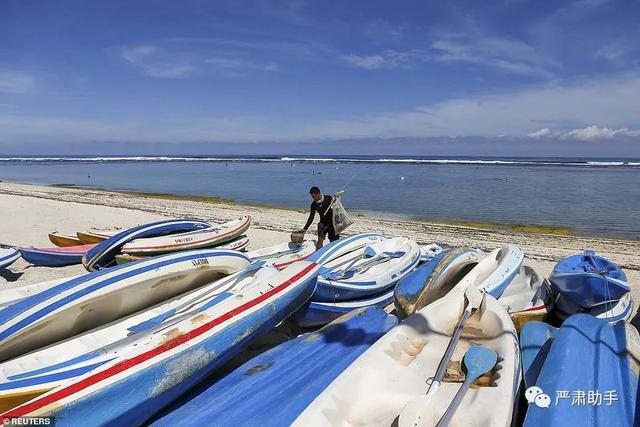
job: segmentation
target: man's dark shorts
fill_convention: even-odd
[[[318,224],[318,237],[323,239],[325,235],[328,235],[329,241],[332,242],[339,239],[340,236],[335,233],[334,229],[332,224],[326,225],[324,223],[320,222]]]

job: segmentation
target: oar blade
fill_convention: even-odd
[[[464,362],[467,372],[467,376],[471,378],[474,381],[481,376],[493,369],[497,362],[497,353],[493,350],[486,347],[478,346],[472,346],[466,353],[464,357]]]

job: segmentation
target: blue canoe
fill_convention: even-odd
[[[36,266],[57,267],[72,265],[81,264],[83,258],[91,249],[95,247],[95,244],[82,245],[65,247],[43,248],[21,248],[20,252],[23,259]]]
[[[622,296],[630,291],[626,276],[622,270],[614,263],[603,257],[598,256],[591,250],[586,250],[583,254],[570,256],[557,263],[549,279],[555,291],[581,306],[586,307],[593,307],[607,302],[619,300]]]
[[[579,313],[588,314],[611,323],[614,323],[620,320],[629,320],[633,315],[633,309],[634,305],[631,293],[626,293],[619,300],[606,302],[592,307],[584,307],[575,303],[567,297],[561,294],[558,297],[554,309],[554,314],[559,320],[563,321],[572,315]]]
[[[420,247],[410,239],[402,237],[397,237],[383,240],[354,250],[342,256],[323,263],[316,291],[312,297],[312,301],[336,302],[343,301],[351,301],[369,298],[375,295],[379,295],[393,286],[416,267],[420,260]]]
[[[0,248],[0,269],[4,269],[20,258],[20,254],[19,250],[12,248]]]
[[[441,252],[433,258],[400,280],[396,286],[394,295],[396,311],[401,318],[407,317],[423,307],[445,295],[457,282],[461,278],[484,258],[484,254],[474,249],[461,247],[454,249],[448,249]]]
[[[121,232],[101,242],[88,252],[82,260],[83,264],[88,271],[92,271],[117,265],[115,256],[120,252],[123,245],[135,239],[155,237],[204,229],[212,227],[209,223],[201,221],[191,220],[170,219],[146,224],[131,228]]]
[[[556,331],[544,332],[544,324],[525,325],[521,337],[521,345],[527,347],[530,342],[544,350],[549,346],[547,356],[533,357],[532,353],[526,356],[525,368],[530,374],[526,380],[528,385],[534,384],[549,396],[550,406],[546,408],[529,403],[524,426],[564,426],[568,423],[577,426],[637,426],[636,411],[638,395],[638,374],[640,363],[637,358],[640,344],[640,336],[632,325],[622,322],[613,325],[589,315],[578,314],[571,317]],[[535,379],[532,360],[543,363]],[[540,346],[546,334],[550,337]]]
[[[530,321],[525,324],[521,330],[519,339],[522,361],[525,390],[531,386],[535,386],[542,367],[550,349],[558,329],[546,323],[538,321]]]
[[[372,307],[352,312],[319,331],[303,335],[266,352],[249,361],[213,384],[201,385],[151,424],[156,427],[174,425],[194,426],[198,425],[290,425],[303,410],[345,369],[359,356],[397,323],[397,319],[378,308]]]
[[[317,264],[300,261],[279,272],[268,280],[239,291],[224,292],[205,304],[197,313],[187,313],[184,318],[151,334],[144,334],[130,342],[123,342],[127,347],[121,356],[22,404],[14,407],[0,416],[9,418],[43,416],[55,418],[56,426],[119,425],[140,425],[181,396],[227,362],[259,336],[269,331],[308,300],[314,290],[318,271]]]
[[[309,328],[323,326],[335,320],[341,316],[356,309],[361,309],[365,307],[374,306],[382,308],[392,303],[394,298],[394,292],[393,288],[377,296],[351,301],[335,302],[308,302],[293,315],[293,318],[300,327]]]

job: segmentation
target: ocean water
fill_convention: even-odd
[[[235,200],[239,203],[259,203],[306,209],[311,201],[308,191],[311,186],[319,186],[327,195],[345,187],[344,203],[349,211],[397,214],[408,217],[436,220],[478,221],[572,227],[575,234],[640,239],[640,161],[609,159],[570,159],[378,158],[365,156],[354,158],[325,158],[261,157],[209,158],[195,157],[72,157],[56,158],[46,157],[0,158],[0,180],[45,184],[71,184],[125,190],[213,196]]]

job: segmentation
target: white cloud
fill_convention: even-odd
[[[548,128],[544,128],[537,131],[531,132],[527,134],[528,137],[533,138],[543,138],[552,136],[554,133]]]
[[[0,70],[0,93],[7,93],[22,94],[28,92],[33,88],[35,81],[31,76],[8,70]]]
[[[625,127],[616,129],[594,125],[590,125],[582,128],[578,128],[567,131],[553,131],[548,128],[544,128],[537,131],[528,133],[527,136],[531,138],[539,139],[544,138],[557,138],[565,140],[579,140],[584,141],[607,140],[615,138],[633,138],[640,137],[640,130],[631,130]]]
[[[558,64],[541,54],[531,46],[521,41],[494,37],[490,37],[478,34],[438,33],[428,50],[416,49],[401,51],[390,49],[368,55],[356,54],[343,55],[340,58],[351,66],[370,70],[411,68],[422,63],[434,63],[463,62],[498,69],[506,73],[550,79],[554,76],[552,71]]]
[[[530,45],[522,41],[503,38],[492,37],[474,33],[464,34],[443,33],[431,46],[434,51],[433,60],[441,62],[464,62],[496,68],[512,74],[550,78],[554,76],[550,68],[557,66],[555,62],[541,54]]]
[[[359,55],[353,54],[340,56],[345,61],[350,65],[354,67],[361,68],[369,70],[384,69],[411,68],[415,63],[426,59],[426,54],[420,50],[406,51],[405,52],[389,49],[379,53],[370,55]]]
[[[592,125],[585,128],[575,129],[565,133],[562,138],[584,140],[611,139],[616,135],[616,130],[605,127],[599,127],[595,125]]]
[[[148,76],[158,78],[173,78],[177,79],[189,77],[198,70],[197,66],[193,64],[186,58],[181,55],[177,55],[167,52],[163,49],[157,46],[149,45],[141,45],[123,48],[121,52],[122,58]]]
[[[258,61],[244,57],[244,53],[240,51],[230,52],[224,56],[215,56],[209,55],[210,49],[197,49],[193,46],[184,46],[184,43],[192,43],[196,41],[190,39],[180,40],[172,39],[173,44],[178,43],[178,46],[170,44],[165,47],[150,45],[142,45],[123,48],[121,52],[122,58],[147,76],[159,78],[187,78],[196,74],[212,70],[231,76],[239,76],[248,71],[278,71],[278,65],[272,61]]]
[[[640,130],[630,130],[627,128],[614,129],[606,127],[600,127],[596,125],[592,125],[584,128],[574,129],[563,134],[563,139],[573,139],[589,141],[590,140],[596,140],[611,139],[617,137],[635,137],[640,136]]]

